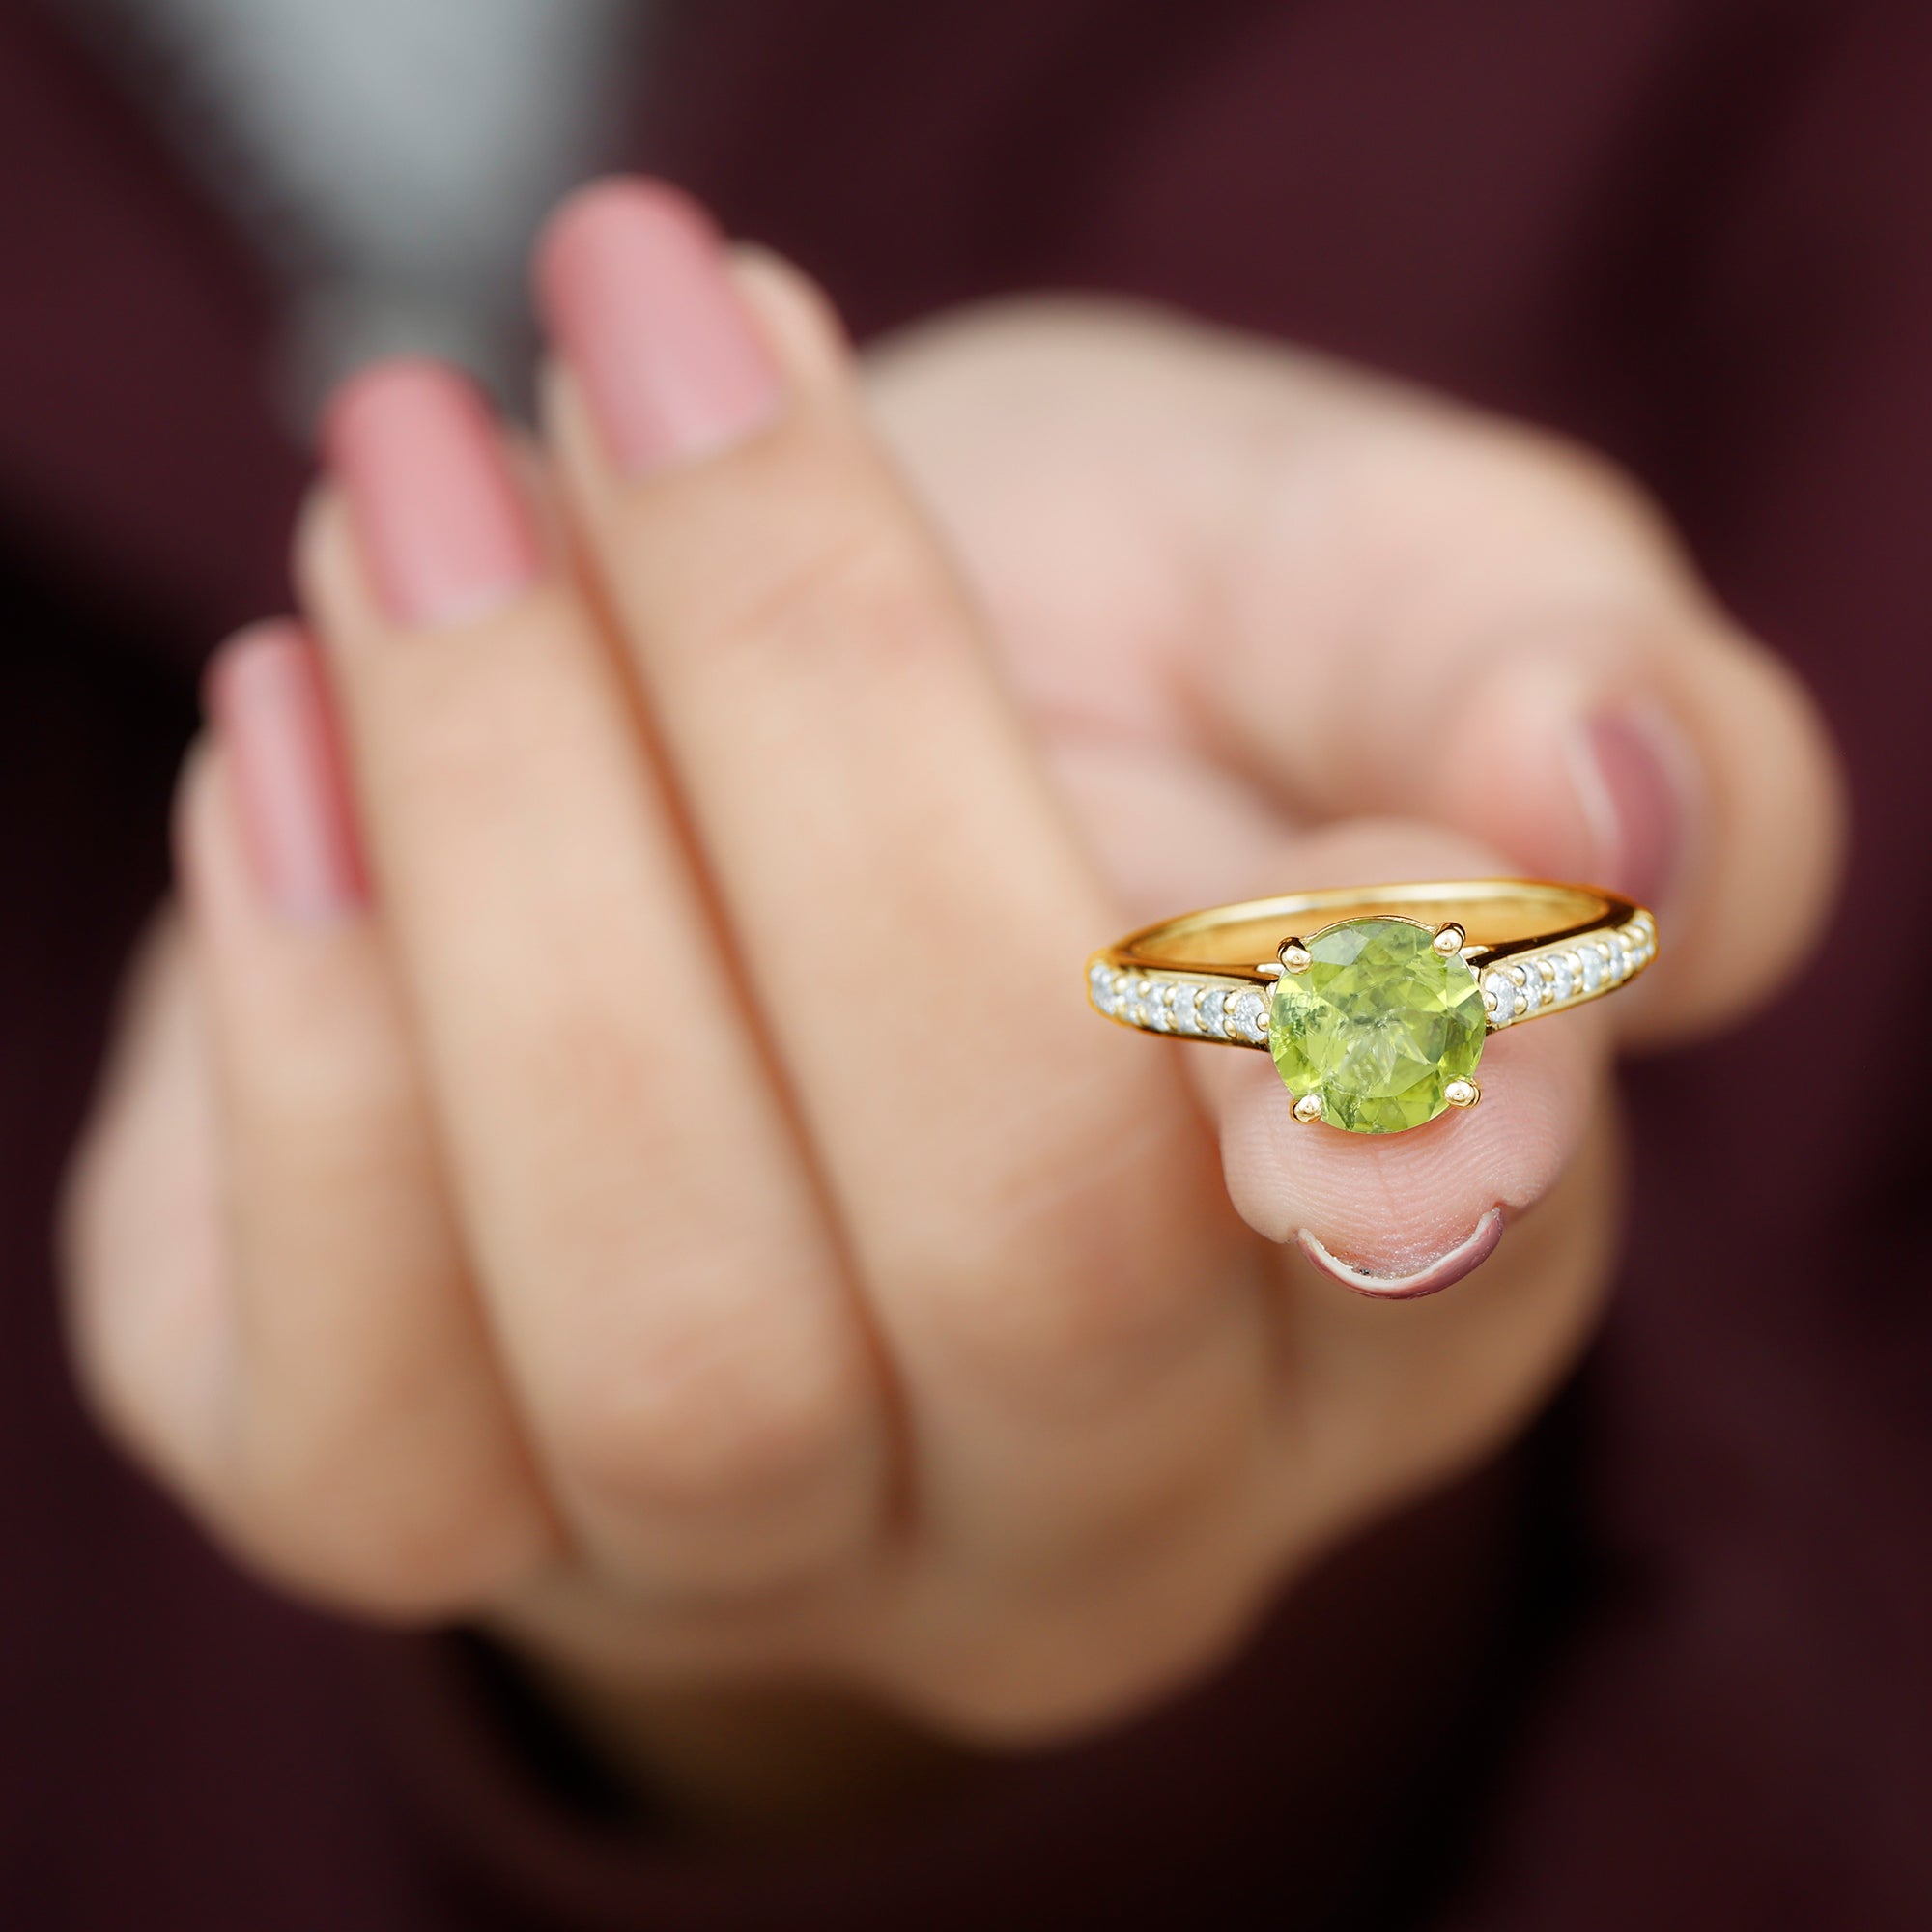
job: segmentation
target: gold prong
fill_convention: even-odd
[[[1268,979],[1277,979],[1283,976],[1284,968],[1278,961],[1270,961],[1258,964],[1253,970],[1258,974]]]
[[[1296,1099],[1293,1108],[1293,1118],[1299,1122],[1306,1124],[1317,1122],[1322,1118],[1323,1104],[1319,1094],[1309,1093]]]
[[[1442,956],[1449,957],[1459,953],[1467,940],[1466,930],[1459,923],[1450,921],[1438,927],[1434,935],[1433,944],[1434,950]]]
[[[1283,971],[1293,974],[1306,971],[1312,962],[1312,956],[1302,940],[1297,936],[1292,936],[1284,941],[1278,950],[1279,964]]]
[[[1482,1096],[1482,1090],[1477,1082],[1464,1078],[1458,1078],[1447,1083],[1443,1091],[1445,1098],[1451,1106],[1466,1109],[1477,1105]]]

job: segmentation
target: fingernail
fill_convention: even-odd
[[[428,361],[400,361],[378,365],[347,383],[330,404],[324,438],[329,467],[343,487],[358,546],[384,611],[404,626],[439,626],[479,616],[529,587],[542,566],[538,536],[491,411],[473,384],[453,370]]]
[[[1664,903],[1679,881],[1688,831],[1687,790],[1690,757],[1669,721],[1645,707],[1624,706],[1600,712],[1583,724],[1572,757],[1579,795],[1599,846],[1601,877],[1594,882],[1613,887],[1652,910]]]
[[[643,180],[599,183],[574,197],[552,222],[538,255],[538,295],[549,327],[578,379],[613,461],[633,476],[720,451],[766,425],[780,406],[780,378],[727,270],[722,240],[705,212],[671,187]]]
[[[230,757],[245,849],[264,897],[283,916],[303,923],[327,923],[366,904],[367,884],[339,740],[319,652],[300,626],[279,621],[244,630],[220,649],[210,666],[206,687],[208,709]]]
[[[1470,1235],[1416,1270],[1399,1274],[1384,1274],[1363,1269],[1337,1257],[1306,1228],[1297,1233],[1297,1242],[1312,1264],[1332,1279],[1363,1294],[1385,1300],[1414,1299],[1438,1293],[1464,1278],[1487,1260],[1501,1240],[1505,1219],[1500,1208],[1492,1208],[1480,1217]]]

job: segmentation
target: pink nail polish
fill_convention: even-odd
[[[1583,728],[1575,762],[1577,784],[1601,852],[1602,883],[1619,890],[1653,910],[1665,901],[1678,879],[1686,841],[1687,820],[1685,773],[1689,755],[1677,750],[1675,733],[1664,721],[1639,708],[1616,708],[1598,713]]]
[[[779,408],[781,385],[777,372],[729,275],[720,237],[703,210],[662,183],[628,179],[598,184],[575,195],[554,219],[538,252],[537,288],[547,323],[580,383],[614,461],[633,476],[720,451],[765,425]]]
[[[368,890],[341,749],[319,653],[306,632],[294,623],[274,621],[243,631],[222,647],[209,667],[206,700],[231,762],[243,841],[264,897],[283,916],[301,923],[327,923],[366,904]]]
[[[1297,1242],[1310,1263],[1332,1279],[1363,1294],[1385,1301],[1414,1299],[1441,1292],[1468,1275],[1488,1259],[1501,1240],[1505,1219],[1501,1208],[1491,1208],[1479,1219],[1468,1236],[1417,1269],[1398,1275],[1378,1274],[1359,1267],[1335,1256],[1318,1237],[1305,1229],[1298,1232]]]
[[[491,411],[474,385],[454,371],[425,360],[380,364],[346,383],[328,408],[324,441],[330,468],[344,488],[352,523],[377,593],[391,619],[406,626],[438,626],[477,616],[526,589],[542,567],[539,541]]]

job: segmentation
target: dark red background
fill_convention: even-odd
[[[987,294],[1049,284],[1132,292],[1338,351],[1573,431],[1622,458],[1662,497],[1725,598],[1810,679],[1848,754],[1859,836],[1846,910],[1804,985],[1743,1035],[1631,1072],[1637,1167],[1630,1259],[1614,1317],[1581,1378],[1521,1457],[1351,1556],[1198,1697],[1094,1748],[994,1773],[946,1815],[752,1870],[672,1858],[605,1807],[485,1662],[455,1644],[347,1634],[275,1604],[234,1576],[95,1439],[69,1391],[56,1338],[47,1212],[127,936],[162,881],[162,817],[201,655],[225,627],[283,603],[281,541],[302,469],[265,405],[275,303],[246,250],[49,14],[0,0],[0,1923],[32,1928],[571,1926],[1439,1923],[1481,1928],[1886,1927],[1932,1923],[1932,1344],[1918,1003],[1928,950],[1932,569],[1932,13],[1909,0],[708,0],[680,10],[654,64],[638,151],[822,276],[862,331]]]

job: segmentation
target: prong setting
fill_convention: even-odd
[[[1280,941],[1274,958],[1243,967],[1236,953],[1213,957],[1200,935],[1218,919],[1252,929],[1264,908],[1252,903],[1186,917],[1184,944],[1164,952],[1169,927],[1151,928],[1088,960],[1089,999],[1099,1013],[1136,1030],[1270,1050],[1294,1120],[1357,1133],[1393,1133],[1479,1103],[1483,1094],[1474,1077],[1484,1035],[1601,997],[1639,975],[1657,955],[1656,921],[1644,910],[1605,901],[1622,920],[1518,934],[1530,916],[1516,916],[1501,946],[1471,943],[1462,923],[1370,911],[1317,928],[1314,942],[1294,934]],[[1356,1035],[1374,1029],[1378,1053],[1391,1034],[1405,1048],[1397,1072],[1416,1062],[1422,1072],[1404,1086],[1376,1073],[1379,1061],[1350,1055]],[[1544,893],[1573,898],[1584,891],[1504,882],[1527,902]],[[1280,917],[1275,931],[1307,908],[1287,902],[1265,908]],[[1492,882],[1477,882],[1465,896],[1482,898]],[[1313,973],[1315,944],[1321,944],[1323,973]],[[1417,893],[1419,888],[1390,888],[1390,896]],[[1431,888],[1438,907],[1454,897]],[[1340,897],[1322,894],[1321,911]]]

